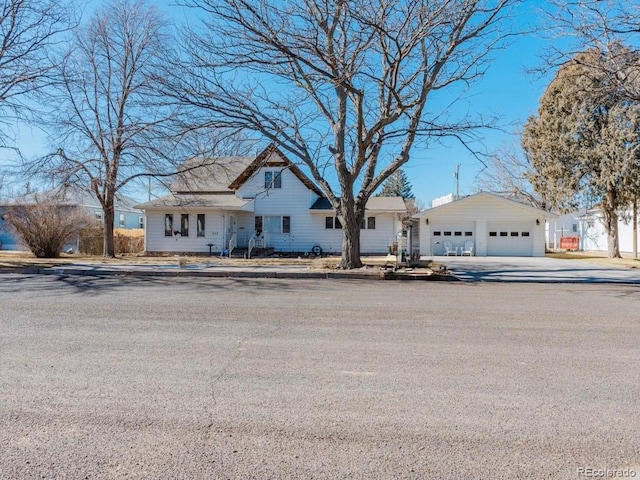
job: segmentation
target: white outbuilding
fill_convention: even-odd
[[[549,218],[558,218],[555,214],[489,193],[481,192],[423,211],[413,216],[419,221],[420,256],[449,255],[505,256],[545,256],[545,221]]]

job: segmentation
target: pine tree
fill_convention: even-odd
[[[408,177],[402,169],[398,169],[392,174],[388,178],[384,183],[380,192],[375,196],[386,197],[400,196],[405,200],[411,200],[415,198],[415,196],[412,191],[412,186],[408,179]]]

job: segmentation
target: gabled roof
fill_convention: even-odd
[[[239,156],[211,158],[196,157],[186,160],[181,167],[182,173],[178,174],[169,189],[175,194],[209,194],[233,192],[239,188],[261,167],[283,167],[289,170],[308,188],[319,196],[323,196],[321,190],[294,164],[272,143],[256,157],[237,157]]]
[[[420,218],[424,215],[434,212],[442,212],[465,203],[469,203],[479,198],[486,198],[499,203],[526,211],[530,213],[540,215],[546,218],[558,218],[557,214],[544,210],[539,209],[528,205],[487,192],[480,192],[467,196],[423,211],[413,215],[413,218]]]
[[[246,168],[228,187],[234,190],[237,189],[249,179],[259,168],[266,167],[285,167],[295,175],[307,188],[315,193],[319,196],[323,196],[321,190],[294,164],[273,144],[270,144],[262,153],[257,156],[253,162],[246,167]],[[281,158],[273,159],[274,154]]]
[[[396,196],[398,197],[371,197],[368,201],[365,208],[367,211],[374,212],[406,212],[406,205],[402,197]],[[333,211],[334,209],[329,200],[325,197],[319,197],[316,201],[310,208],[311,210],[326,211]]]
[[[234,181],[254,160],[250,157],[231,156],[227,157],[210,158],[196,157],[185,160],[181,167],[182,173],[178,174],[169,189],[176,194],[220,193],[231,191],[230,186]]]

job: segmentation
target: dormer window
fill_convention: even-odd
[[[265,189],[282,188],[282,180],[280,171],[264,171],[264,177],[265,181],[264,183]]]

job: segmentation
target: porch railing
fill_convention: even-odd
[[[237,244],[237,235],[236,233],[232,233],[229,240],[228,252],[228,256],[230,257],[232,253],[232,251],[236,248]]]
[[[264,248],[265,246],[265,240],[263,236],[260,236],[254,235],[249,239],[248,246],[248,252],[247,254],[248,258],[251,258],[251,254],[253,249],[258,248]]]

